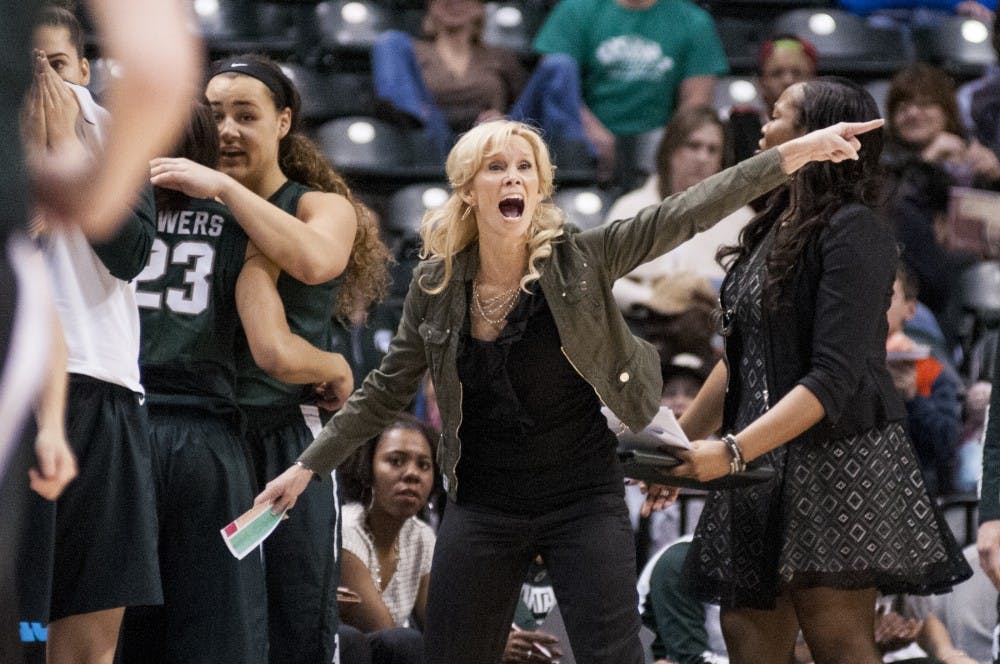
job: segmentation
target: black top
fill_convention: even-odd
[[[809,438],[843,438],[905,417],[905,410],[886,368],[885,343],[887,335],[886,311],[890,302],[897,258],[895,241],[870,208],[851,202],[834,213],[823,229],[809,238],[775,308],[764,307],[761,324],[763,350],[768,387],[767,404],[772,406],[798,384],[806,386],[824,406],[825,418],[802,436]],[[738,383],[730,380],[725,401],[723,428],[728,431],[734,430],[741,394]],[[745,350],[736,335],[727,338],[726,355],[728,367],[737,367]],[[726,299],[727,284],[723,281],[723,310],[731,309],[734,304]],[[725,281],[731,280],[733,272],[730,268]]]
[[[538,282],[533,283],[530,295],[522,294],[499,337],[490,343],[471,337],[471,324],[467,316],[457,356],[457,370],[462,386],[461,458],[458,466],[459,500],[511,513],[533,515],[562,507],[586,495],[622,492],[623,476],[616,457],[616,440],[600,410],[600,402],[594,390],[575,370],[562,352],[558,330]]]

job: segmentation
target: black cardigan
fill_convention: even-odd
[[[804,434],[801,439],[835,439],[856,434],[887,422],[902,420],[906,413],[886,367],[887,309],[891,299],[898,252],[891,234],[870,208],[853,202],[836,211],[824,228],[806,243],[792,279],[787,283],[776,307],[764,306],[763,325],[769,408],[799,383],[809,389],[824,406],[824,419]],[[724,431],[732,430],[740,398],[739,380],[733,380],[732,367],[738,367],[742,350],[737,333],[727,338],[726,361],[731,370],[724,408]]]

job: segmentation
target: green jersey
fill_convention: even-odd
[[[712,18],[708,13],[687,0],[659,0],[646,9],[629,9],[612,0],[562,0],[551,12],[535,39],[534,48],[541,53],[564,53],[576,60],[580,67],[581,89],[585,103],[609,130],[617,135],[633,135],[663,127],[672,115],[681,82],[686,78],[724,74],[728,72],[728,63]]]
[[[235,284],[245,259],[247,236],[226,207],[212,200],[178,198],[179,203],[170,209],[140,209],[139,214],[150,214],[156,219],[156,234],[148,264],[136,278],[136,297],[140,312],[141,338],[140,363],[142,378],[150,403],[190,406],[217,412],[236,412],[235,337],[239,328],[235,297]]]
[[[339,282],[339,278],[317,285],[306,285],[284,272],[280,272],[277,284],[277,289],[285,309],[286,319],[291,331],[319,349],[330,350],[332,346],[332,319]],[[238,377],[238,402],[243,407],[270,407],[296,405],[309,402],[312,397],[312,386],[288,384],[268,376],[255,364],[244,334],[238,336],[236,352]],[[300,183],[288,181],[269,198],[269,202],[295,216],[301,196],[311,190]]]

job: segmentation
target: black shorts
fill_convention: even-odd
[[[70,376],[67,404],[67,438],[77,458],[78,475],[56,502],[54,555],[50,620],[116,607],[157,604],[162,601],[157,554],[157,521],[146,413],[139,396],[125,387],[74,374]]]
[[[333,661],[339,620],[336,590],[340,575],[340,528],[336,484],[327,478],[322,482],[311,482],[298,499],[287,520],[264,542],[268,593],[271,661],[286,664],[304,664]],[[248,430],[247,441],[253,457],[258,482],[263,486],[290,466],[315,437],[304,415],[310,410],[314,426],[320,426],[315,406],[291,406],[285,408],[247,409]]]
[[[126,609],[117,662],[149,664],[156,662],[200,663],[233,662],[263,664],[267,662],[267,603],[262,556],[253,553],[239,561],[228,551],[219,530],[252,506],[254,492],[243,440],[237,425],[230,419],[194,410],[151,406],[150,411],[150,439],[153,452],[160,526],[160,561],[164,598],[163,606]]]

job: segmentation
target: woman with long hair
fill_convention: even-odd
[[[428,584],[435,537],[432,528],[418,517],[426,508],[435,486],[434,445],[438,437],[431,428],[412,415],[400,414],[378,437],[359,448],[338,470],[344,499],[343,550],[341,583],[359,595],[360,603],[344,605],[341,631],[353,628],[365,634],[375,663],[420,663],[422,651],[422,638],[419,629],[425,622]]]
[[[334,408],[342,404],[354,386],[346,362],[334,375],[320,376],[314,371],[279,371],[292,347],[289,332],[321,350],[331,348],[333,315],[344,315],[381,297],[386,289],[388,252],[379,239],[374,221],[312,142],[299,132],[301,100],[293,84],[275,63],[261,56],[245,55],[214,62],[205,92],[218,125],[221,152],[217,171],[180,158],[153,161],[152,183],[203,198],[216,198],[228,207],[249,238],[248,260],[236,288],[241,313],[251,314],[260,286],[276,283],[287,324],[286,334],[258,338],[256,329],[244,325],[245,337],[237,341],[237,399],[247,420],[247,441],[259,484],[263,484],[296,459],[320,428],[318,407]],[[339,574],[339,545],[336,492],[317,483],[293,518],[264,543],[267,568],[271,661],[331,661],[334,655],[337,621],[336,585]]]
[[[553,165],[546,145],[533,127],[503,120],[480,124],[458,140],[445,165],[453,192],[443,206],[426,214],[422,228],[425,260],[415,269],[398,331],[384,360],[298,460],[257,497],[277,511],[290,507],[314,477],[323,478],[358,446],[380,431],[409,403],[429,367],[441,410],[443,433],[435,454],[449,498],[435,548],[424,633],[425,663],[496,662],[503,653],[522,580],[537,554],[543,558],[562,608],[572,648],[580,662],[641,663],[633,541],[623,494],[623,473],[616,454],[617,442],[600,410],[602,401],[633,430],[641,430],[658,412],[661,378],[656,350],[632,335],[613,300],[610,284],[639,264],[661,254],[772,187],[812,159],[852,159],[857,142],[852,136],[882,123],[840,125],[800,138],[715,176],[630,218],[581,233],[564,225],[564,214],[549,201],[553,188]],[[647,494],[648,509],[663,507],[677,492],[656,485]]]
[[[775,468],[775,478],[758,485],[710,494],[699,523],[686,568],[701,598],[722,604],[722,623],[731,662],[788,661],[800,626],[816,662],[880,663],[873,632],[876,591],[926,593],[945,589],[971,574],[947,526],[926,493],[918,464],[901,422],[906,413],[888,374],[885,361],[886,318],[897,257],[894,239],[870,207],[876,202],[882,135],[878,131],[859,136],[858,160],[834,164],[813,164],[801,169],[742,232],[739,245],[719,251],[730,262],[721,293],[721,331],[726,341],[726,359],[717,365],[680,423],[693,443],[673,474],[707,480],[738,472],[758,457]],[[790,86],[777,101],[771,121],[764,127],[761,148],[780,147],[833,120],[863,121],[879,116],[874,100],[863,88],[842,79],[819,79]],[[704,440],[722,427],[722,440]]]

